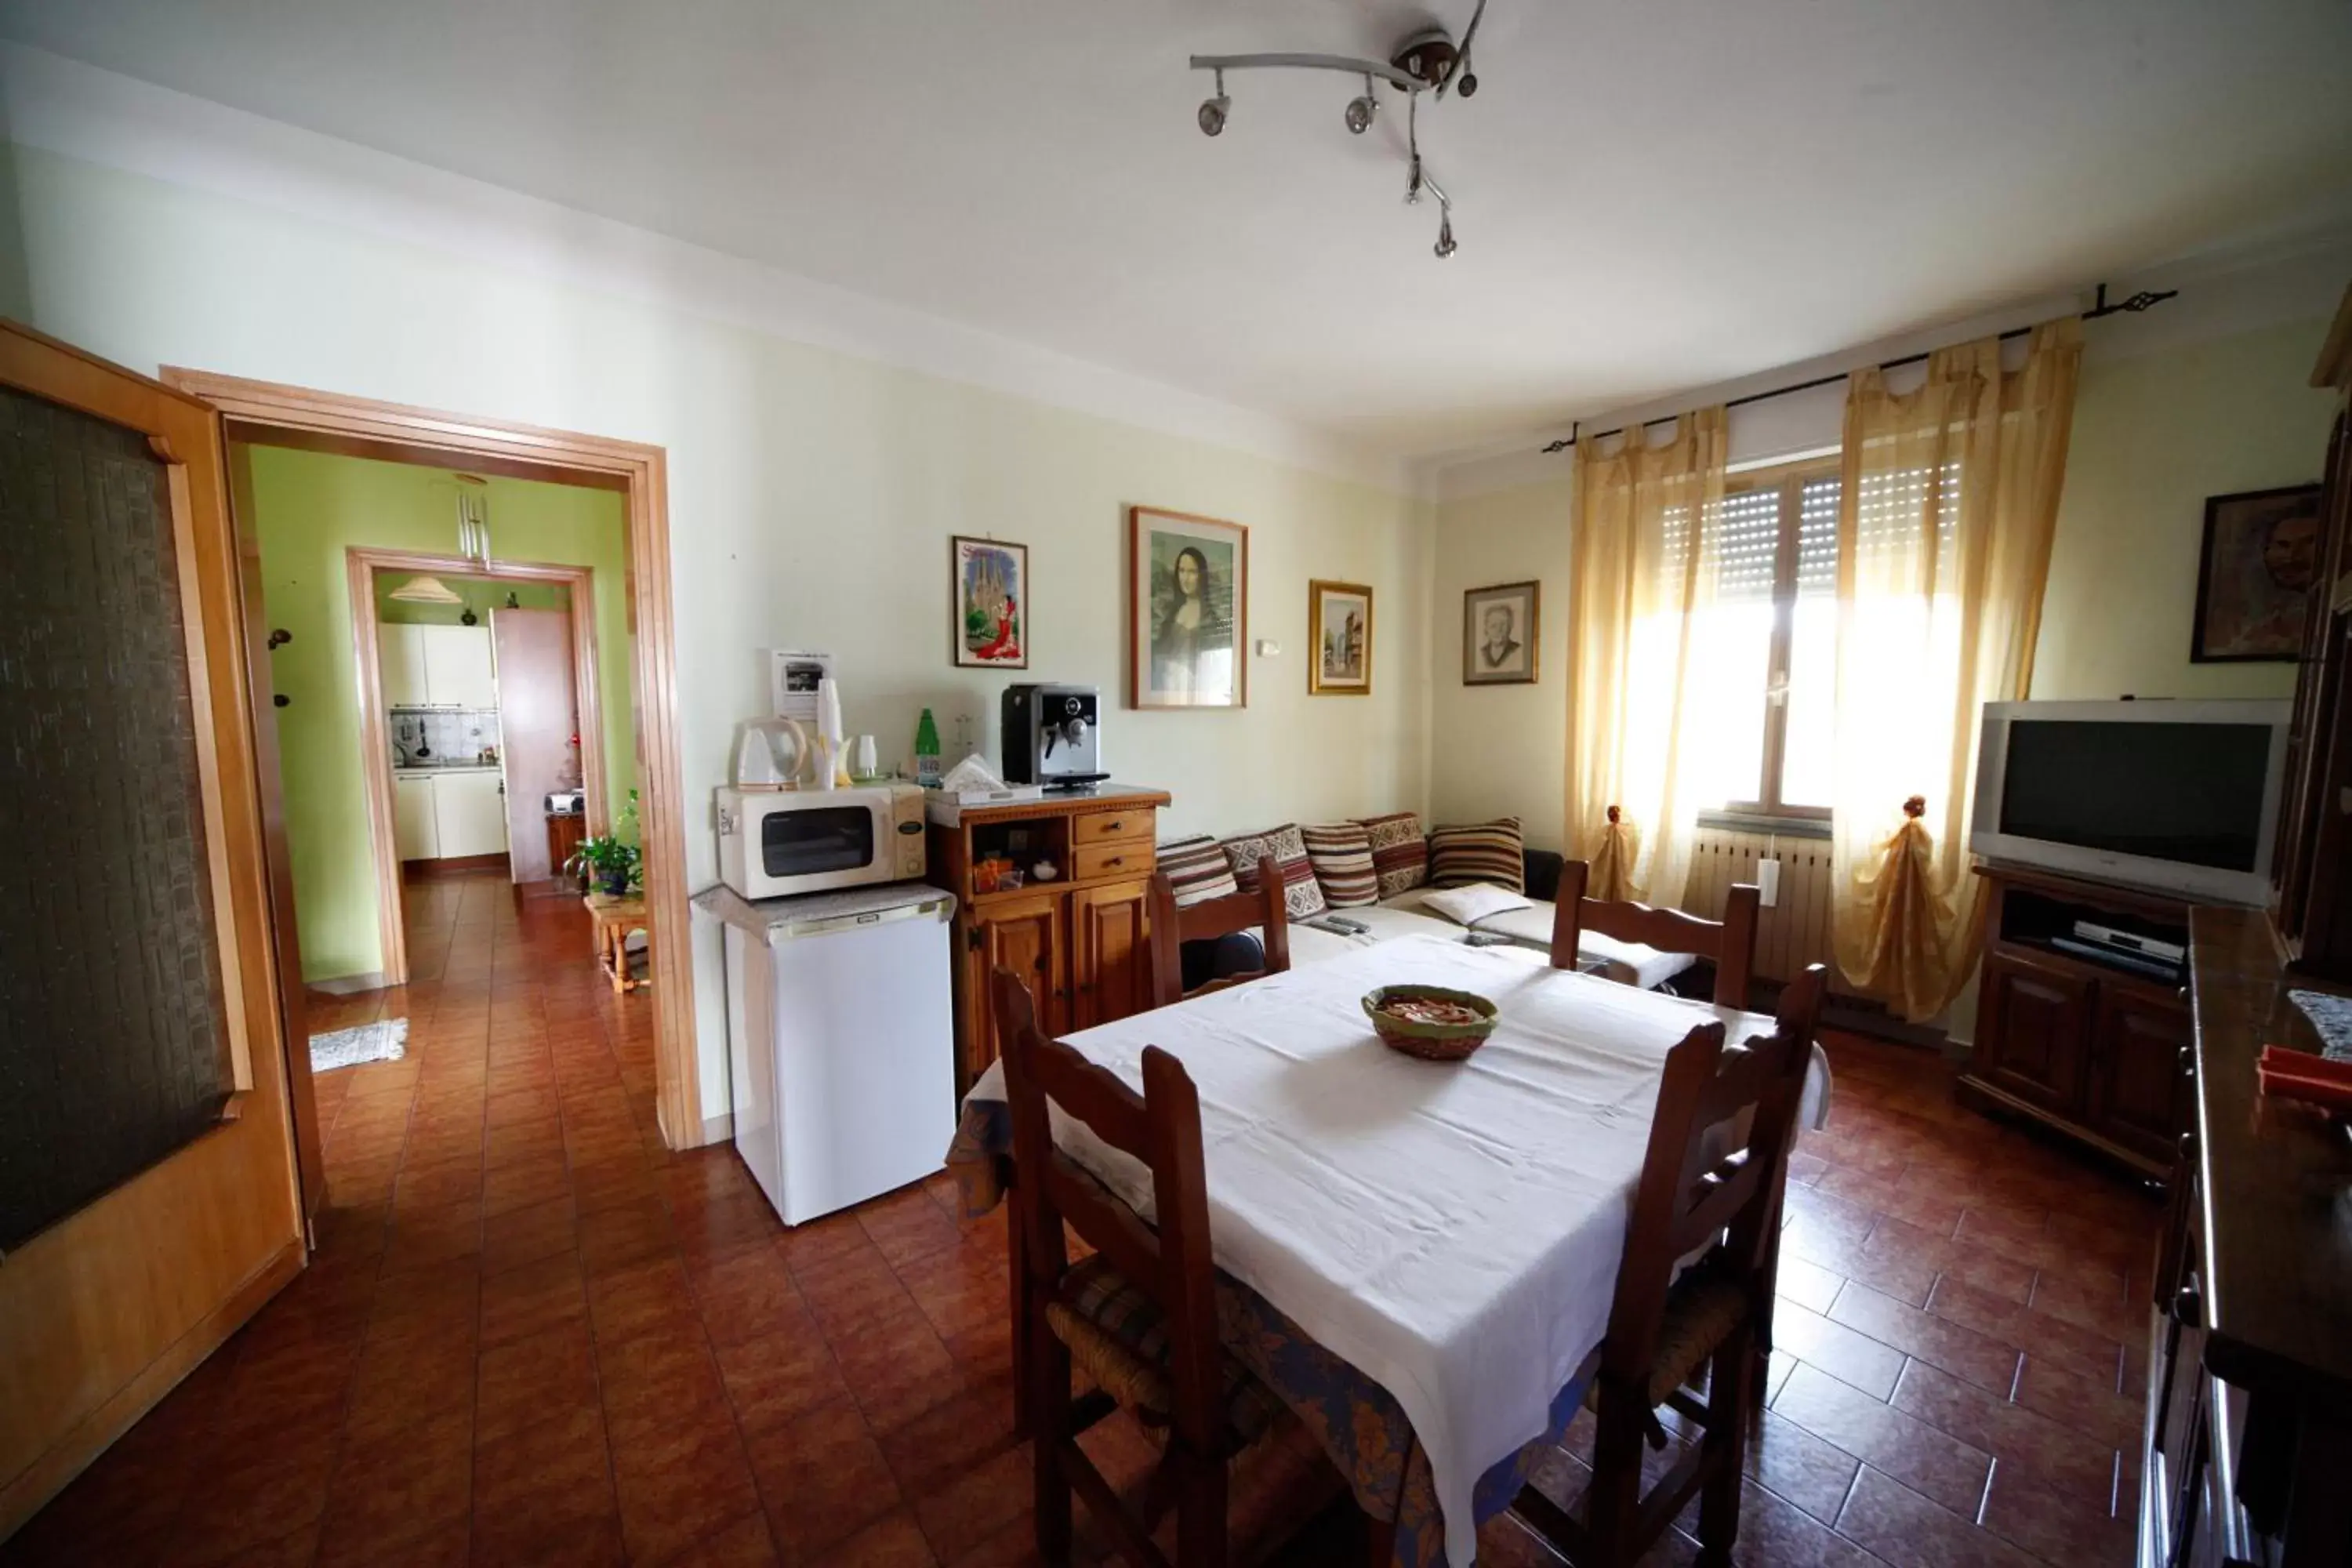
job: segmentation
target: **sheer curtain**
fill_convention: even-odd
[[[1990,338],[1936,353],[1919,390],[1895,396],[1874,368],[1853,376],[1846,405],[1838,533],[1839,618],[1834,731],[1833,862],[1836,956],[1847,983],[1918,1021],[1939,1013],[1969,980],[1979,952],[1980,882],[1969,873],[1965,847],[1982,703],[2026,696],[2066,455],[2081,346],[2077,317],[2036,328],[2021,371],[2003,374],[1999,340]]]
[[[1739,635],[1713,614],[1719,574],[1727,416],[1717,406],[1681,416],[1665,445],[1650,447],[1636,426],[1608,454],[1579,447],[1570,601],[1566,841],[1592,868],[1587,893],[1596,899],[1673,904],[1684,891],[1696,812],[1708,795],[1706,735],[1731,721],[1720,710],[1736,683],[1709,676],[1734,656]]]

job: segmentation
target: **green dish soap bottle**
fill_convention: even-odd
[[[926,706],[921,712],[914,742],[916,780],[923,788],[937,788],[940,784],[942,774],[940,738],[931,710]]]

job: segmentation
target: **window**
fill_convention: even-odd
[[[1826,818],[1831,796],[1836,671],[1836,536],[1840,479],[1834,460],[1732,477],[1724,497],[1713,601],[1705,613],[1706,653],[1698,667],[1711,690],[1706,700],[1722,717],[1706,795],[1729,813]]]

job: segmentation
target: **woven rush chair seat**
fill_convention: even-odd
[[[1072,1362],[1109,1394],[1131,1407],[1148,1428],[1166,1428],[1171,1419],[1174,1399],[1166,1375],[1171,1345],[1165,1314],[1146,1292],[1129,1281],[1099,1253],[1077,1264],[1065,1276],[1062,1300],[1047,1303],[1045,1313],[1055,1336],[1068,1348]],[[1283,1412],[1283,1403],[1234,1357],[1222,1356],[1223,1411],[1234,1436],[1244,1446],[1267,1432]]]
[[[1646,1394],[1652,1407],[1665,1404],[1669,1395],[1688,1384],[1715,1352],[1738,1328],[1748,1308],[1748,1296],[1740,1284],[1696,1268],[1675,1284],[1666,1304]],[[1584,1401],[1586,1407],[1599,1412],[1601,1380],[1595,1377],[1587,1387]]]

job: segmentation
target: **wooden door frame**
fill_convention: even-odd
[[[657,1118],[667,1143],[681,1150],[705,1142],[696,1034],[690,920],[684,851],[685,806],[677,679],[665,449],[658,447],[176,367],[162,369],[164,384],[212,404],[223,416],[228,438],[620,490],[625,497],[642,832],[652,966]],[[250,521],[235,520],[241,536]]]
[[[375,574],[389,571],[461,578],[492,578],[561,584],[568,589],[572,657],[587,830],[597,834],[609,830],[592,567],[560,563],[467,559],[366,546],[349,546],[345,550],[347,585],[352,608],[352,636],[360,687],[362,768],[373,860],[375,868],[383,984],[404,985],[409,977],[399,855],[394,811],[394,769],[384,738],[389,732],[388,710],[382,693],[381,635],[374,592]]]

